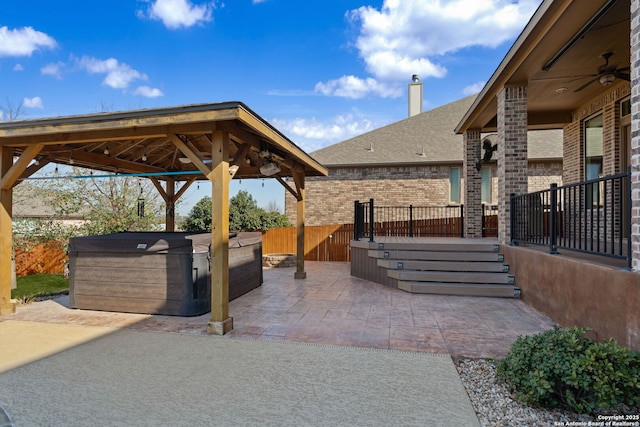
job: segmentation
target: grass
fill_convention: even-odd
[[[17,288],[11,291],[11,298],[18,299],[29,299],[50,294],[64,290],[69,289],[69,279],[64,278],[63,274],[37,274],[35,275],[25,276],[17,278]]]

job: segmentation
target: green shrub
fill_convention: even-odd
[[[578,413],[592,414],[598,410],[614,408],[623,403],[631,407],[640,406],[640,353],[617,345],[616,341],[610,340],[600,343],[586,337],[587,328],[571,328],[563,329],[557,328],[533,336],[519,337],[514,343],[506,357],[498,363],[498,376],[506,381],[516,392],[518,398],[522,403],[533,406],[568,409]]]

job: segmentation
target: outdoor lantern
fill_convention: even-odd
[[[138,204],[137,208],[138,216],[139,218],[143,218],[144,216],[145,201],[143,197],[141,195],[138,199]]]

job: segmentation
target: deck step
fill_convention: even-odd
[[[404,270],[388,270],[388,277],[402,281],[442,282],[453,283],[478,283],[501,284],[512,284],[516,281],[514,276],[504,273],[465,272],[451,271],[426,271]]]
[[[448,261],[424,261],[377,259],[377,266],[391,270],[406,270],[429,271],[474,272],[484,272],[505,273],[509,271],[509,265],[496,262],[470,262]]]
[[[504,261],[504,254],[496,252],[445,252],[429,251],[397,250],[369,250],[367,256],[380,259],[401,260],[439,261],[445,261],[498,262]]]
[[[384,250],[387,251],[399,250],[422,251],[447,252],[498,252],[499,248],[499,244],[475,242],[471,241],[468,243],[462,243],[458,242],[454,243],[438,242],[428,243],[430,242],[396,242],[372,243],[370,249]]]
[[[433,282],[429,283],[425,282],[403,281],[398,281],[398,288],[413,293],[437,294],[444,295],[483,296],[490,297],[501,297],[520,298],[520,289],[512,285],[505,285],[474,283],[443,283]]]

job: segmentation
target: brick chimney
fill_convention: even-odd
[[[423,105],[423,84],[419,81],[419,77],[416,73],[412,76],[412,80],[409,84],[408,99],[408,109],[409,117],[422,113]]]

